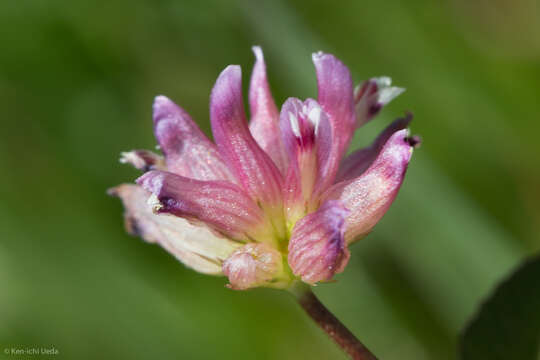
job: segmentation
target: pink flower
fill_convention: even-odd
[[[350,256],[348,246],[368,234],[393,202],[402,183],[416,140],[410,137],[407,128],[412,116],[399,119],[387,127],[372,144],[345,157],[350,141],[355,130],[375,116],[386,103],[404,90],[390,86],[391,80],[385,77],[370,79],[354,90],[349,70],[333,55],[321,53],[313,54],[318,83],[318,99],[287,99],[279,112],[270,92],[262,50],[254,46],[256,58],[249,93],[251,119],[248,126],[243,104],[240,66],[230,65],[219,76],[210,96],[210,118],[215,144],[207,138],[184,110],[164,96],[156,97],[153,108],[154,132],[164,157],[144,150],[123,153],[122,160],[146,172],[132,185],[124,184],[112,189],[111,193],[120,197],[124,204],[127,230],[149,241],[158,243],[189,267],[203,273],[227,275],[232,289],[245,289],[258,286],[286,288],[299,281],[311,284],[329,280],[344,269]]]

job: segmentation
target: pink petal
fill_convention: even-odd
[[[165,96],[156,96],[153,107],[154,130],[156,138],[165,156],[168,170],[179,175],[200,180],[232,180],[233,178],[218,152],[216,147],[202,132],[187,113]]]
[[[251,119],[249,126],[250,132],[259,145],[271,158],[283,174],[287,166],[287,158],[281,138],[279,128],[279,113],[271,93],[266,74],[266,66],[264,60],[262,49],[257,46],[252,48],[256,58],[256,62],[254,66],[251,78],[249,94],[249,99]]]
[[[353,82],[348,68],[338,59],[332,55],[320,52],[313,54],[313,61],[316,68],[318,88],[318,102],[329,116],[333,131],[333,142],[337,148],[339,159],[348,146],[355,128],[355,121],[353,91]]]
[[[237,186],[231,183],[222,181],[201,181],[180,176],[172,173],[160,171],[150,171],[137,179],[137,183],[155,196],[153,205],[155,213],[170,213],[190,220],[200,221],[231,238],[244,241],[261,235],[256,231],[263,226],[263,215],[261,209]]]
[[[295,98],[289,98],[283,105],[280,117],[280,126],[284,144],[289,156],[290,164],[285,181],[285,202],[289,220],[295,221],[299,216],[303,216],[309,209],[310,202],[316,200],[313,194],[316,188],[320,188],[321,184],[332,180],[327,178],[328,173],[327,169],[331,147],[331,131],[329,119],[315,100],[309,99],[303,102]]]
[[[385,105],[405,91],[405,89],[391,86],[391,78],[384,76],[383,77],[373,78],[363,82],[362,84],[356,87],[354,92],[356,117],[358,127],[362,126],[376,116]]]
[[[279,287],[284,285],[280,281],[283,276],[283,259],[281,253],[269,245],[262,243],[250,243],[235,251],[223,264],[223,272],[229,279],[230,284],[229,287],[236,290],[243,290],[259,286],[265,286]]]
[[[146,202],[151,194],[137,185],[124,184],[109,190],[110,195],[118,196],[123,202],[125,209],[125,223],[126,229],[130,234],[141,237],[147,242],[159,244],[170,253],[187,266],[199,272],[218,275],[222,273],[221,265],[225,259],[239,247],[239,243],[217,235],[205,226],[198,226],[190,223],[186,220],[169,214],[154,214]]]
[[[330,200],[324,203],[317,211],[306,216],[297,222],[293,230],[289,244],[288,262],[294,274],[301,277],[302,281],[312,284],[321,281],[329,280],[337,273],[342,272],[350,257],[344,238],[345,224],[345,218],[349,212],[337,201]]]
[[[356,151],[351,154],[344,159],[340,167],[336,180],[338,182],[355,178],[361,175],[373,162],[381,151],[383,147],[388,140],[395,132],[406,128],[412,119],[412,114],[408,113],[404,118],[398,118],[384,130],[381,133],[371,145]]]
[[[325,181],[321,183],[316,193],[322,194],[334,181],[341,159],[345,153],[352,137],[355,127],[355,120],[352,78],[348,69],[342,62],[332,55],[320,52],[313,55],[313,61],[315,65],[317,75],[318,91],[318,102],[329,117],[332,130],[332,144],[327,165],[324,170]]]
[[[150,151],[146,150],[133,150],[128,152],[122,152],[120,160],[121,163],[126,163],[130,164],[136,168],[143,171],[155,170],[166,170],[166,166],[165,161],[163,157]]]
[[[395,198],[402,183],[413,151],[413,145],[406,129],[396,132],[389,138],[376,158],[368,169],[358,178],[351,180],[346,180],[336,184],[322,197],[326,199],[339,199],[351,212],[346,221],[346,239],[349,243],[367,234],[383,216]]]
[[[230,65],[220,74],[212,91],[210,101],[210,115],[212,128],[215,140],[220,152],[239,182],[250,196],[264,207],[281,208],[281,197],[282,177],[280,172],[269,156],[260,148],[252,136],[246,122],[242,97],[241,71],[239,66]]]

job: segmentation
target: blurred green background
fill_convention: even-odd
[[[453,359],[459,332],[497,281],[524,257],[540,248],[540,127],[538,102],[540,87],[540,25],[538,0],[354,1],[285,1],[73,0],[5,0],[0,3],[0,104],[2,112],[0,150],[0,348],[33,346],[54,347],[60,351],[58,359],[338,359],[345,358],[285,293],[262,289],[239,293],[224,288],[225,279],[200,275],[183,267],[162,249],[124,234],[121,202],[105,195],[106,188],[135,179],[139,172],[118,163],[119,152],[136,148],[154,148],[150,108],[154,95],[165,94],[187,109],[208,134],[208,95],[218,74],[228,63],[242,64],[246,88],[253,61],[250,46],[257,44],[264,48],[272,87],[279,104],[290,95],[303,98],[317,94],[310,54],[318,49],[334,53],[350,67],[355,81],[386,74],[408,90],[354,137],[354,148],[367,144],[380,129],[408,109],[415,113],[412,131],[422,135],[424,143],[414,156],[404,186],[394,205],[369,237],[353,247],[351,263],[336,283],[318,286],[316,292],[324,303],[382,359]]]

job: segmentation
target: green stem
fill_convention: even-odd
[[[376,360],[378,359],[347,329],[316,297],[309,286],[303,285],[296,285],[291,288],[291,292],[295,295],[299,303],[305,311],[330,338],[345,352],[354,360]]]

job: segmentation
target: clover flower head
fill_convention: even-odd
[[[186,112],[166,97],[156,96],[153,107],[154,132],[163,156],[144,150],[136,150],[122,154],[121,162],[128,163],[145,172],[134,184],[123,184],[109,191],[123,200],[127,230],[150,242],[156,242],[186,265],[201,273],[227,275],[230,288],[241,290],[260,286],[286,288],[299,281],[311,284],[330,280],[344,269],[350,257],[348,246],[368,234],[393,202],[401,185],[417,139],[409,136],[407,128],[411,115],[396,120],[383,131],[371,145],[345,156],[354,131],[373,118],[385,105],[404,90],[391,85],[390,77],[371,78],[355,88],[348,68],[334,56],[320,52],[313,54],[318,86],[318,99],[288,98],[279,111],[270,92],[262,50],[254,46],[256,60],[251,79],[249,94],[250,122],[246,119],[242,94],[241,69],[235,65],[228,66],[219,76],[210,95],[210,118],[214,141],[209,140]]]

